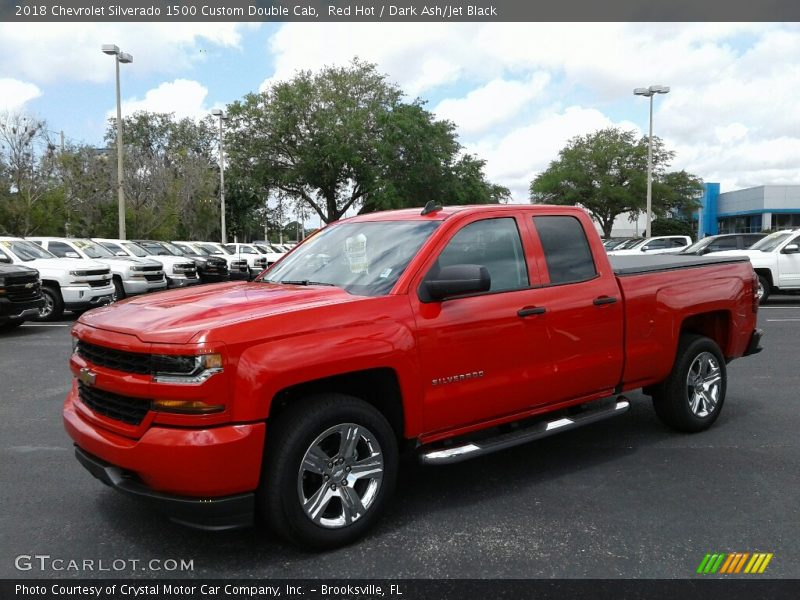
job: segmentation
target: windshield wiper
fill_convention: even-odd
[[[336,284],[326,282],[322,282],[309,280],[282,280],[278,281],[266,281],[270,283],[275,283],[293,285],[304,285],[302,286],[316,285],[329,286],[336,287]]]

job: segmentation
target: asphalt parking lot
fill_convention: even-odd
[[[676,434],[659,424],[646,396],[631,394],[632,410],[620,417],[497,454],[446,467],[423,467],[410,460],[404,462],[397,492],[388,514],[366,539],[350,547],[323,554],[302,553],[258,529],[214,534],[186,529],[101,485],[77,463],[61,423],[61,403],[71,381],[66,361],[70,351],[69,320],[48,324],[27,324],[0,337],[0,577],[168,577],[485,578],[597,577],[690,578],[707,552],[774,552],[765,577],[800,578],[800,363],[797,358],[800,335],[800,296],[774,296],[758,317],[765,334],[764,353],[729,364],[729,389],[724,411],[711,431],[694,435]],[[193,560],[193,572],[166,572],[127,568],[118,572],[34,570],[21,572],[14,567],[18,555],[47,555],[67,561],[88,559]]]

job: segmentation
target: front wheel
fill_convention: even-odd
[[[709,428],[718,417],[725,399],[727,380],[726,363],[719,348],[713,340],[699,335],[685,334],[681,337],[672,372],[666,380],[654,390],[653,397],[654,408],[661,421],[677,430],[687,432],[698,432]]]
[[[394,488],[398,461],[397,444],[393,430],[382,414],[369,404],[353,397],[337,394],[327,394],[301,401],[278,417],[270,429],[259,494],[259,510],[273,529],[284,538],[303,547],[318,549],[334,548],[351,542],[364,534],[380,516]]]
[[[57,287],[50,285],[44,285],[41,290],[45,301],[44,306],[40,309],[40,313],[35,319],[39,321],[51,321],[59,319],[63,315],[64,309],[64,305],[60,291]]]
[[[771,286],[768,279],[764,275],[758,274],[757,276],[758,278],[757,297],[759,304],[764,304],[768,298],[771,290]]]

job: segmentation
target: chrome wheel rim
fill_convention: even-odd
[[[722,381],[721,369],[716,357],[711,352],[701,352],[692,362],[687,375],[687,398],[690,409],[695,416],[705,418],[715,411],[720,398]]]
[[[45,301],[44,305],[40,310],[39,316],[42,318],[47,318],[53,313],[54,307],[54,300],[51,295],[45,292],[43,295]]]
[[[364,516],[376,500],[382,481],[384,466],[382,451],[376,437],[365,427],[352,423],[343,423],[327,429],[312,442],[304,454],[298,473],[297,490],[300,502],[306,516],[317,525],[327,528],[339,528],[348,526]]]

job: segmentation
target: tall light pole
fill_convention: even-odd
[[[123,186],[123,142],[121,108],[120,77],[120,63],[127,64],[134,62],[131,54],[120,51],[118,46],[111,44],[103,44],[102,51],[106,54],[115,56],[116,76],[116,93],[117,115],[116,123],[117,127],[117,138],[116,142],[117,146],[118,171],[117,175],[118,195],[118,210],[119,232],[119,239],[126,239],[125,208],[125,202]]]
[[[652,151],[653,129],[653,96],[656,94],[667,94],[670,90],[669,86],[657,85],[652,85],[647,88],[635,88],[633,92],[636,95],[644,96],[649,98],[649,127],[648,150],[647,179],[646,223],[646,238],[651,237],[652,205]]]
[[[221,215],[221,243],[226,244],[226,226],[225,203],[224,165],[224,142],[223,121],[228,119],[221,109],[212,109],[212,115],[219,117],[219,150],[220,172],[220,193]]]

